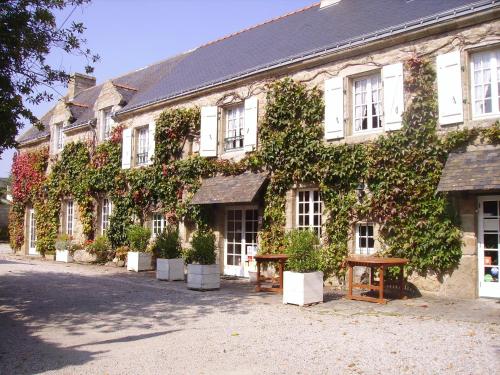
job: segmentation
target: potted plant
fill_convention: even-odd
[[[187,280],[188,288],[196,290],[214,290],[220,288],[220,269],[218,264],[216,264],[215,241],[215,236],[212,232],[200,230],[193,235],[192,244],[192,249],[189,250],[186,255],[188,265]]]
[[[157,279],[162,280],[174,281],[177,280],[184,280],[184,261],[181,256],[181,248],[178,229],[169,226],[166,230],[159,234],[156,238],[153,247],[153,251],[157,258],[157,264],[156,271]]]
[[[132,225],[128,230],[127,234],[130,250],[127,254],[127,270],[138,272],[152,269],[152,254],[149,250],[148,246],[151,235],[151,231],[148,229],[138,225]]]
[[[313,231],[297,230],[293,230],[286,234],[285,243],[285,252],[288,256],[287,265],[287,271],[284,272],[283,287],[283,304],[295,304],[300,306],[323,302],[323,272],[319,271],[320,264],[319,241],[317,235]]]
[[[97,263],[104,264],[108,261],[111,254],[111,245],[109,241],[106,236],[100,236],[96,237],[93,241],[89,241],[87,245],[87,251],[92,257],[91,263]]]
[[[72,240],[70,236],[66,234],[58,235],[55,245],[56,251],[56,256],[55,260],[58,262],[63,262],[68,263],[73,262],[73,252]]]

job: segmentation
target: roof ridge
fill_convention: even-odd
[[[315,2],[315,3],[287,13],[270,19],[259,23],[236,32],[229,34],[225,36],[206,43],[201,45],[194,49],[202,48],[233,37],[243,33],[257,28],[265,25],[285,18],[305,11],[317,6],[321,4],[320,2]]]

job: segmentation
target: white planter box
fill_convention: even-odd
[[[284,271],[283,290],[283,304],[293,304],[301,306],[316,303],[323,302],[323,272],[300,273],[288,271]]]
[[[158,258],[157,260],[156,275],[157,279],[162,280],[174,281],[177,280],[184,280],[184,261],[182,258],[172,259],[166,259]]]
[[[56,261],[59,262],[63,262],[68,263],[73,262],[73,258],[68,250],[56,250]]]
[[[138,272],[142,271],[151,270],[152,268],[151,263],[152,265],[152,254],[148,253],[138,252],[127,252],[127,270],[132,271]]]
[[[189,289],[202,290],[212,290],[220,288],[220,269],[218,264],[208,265],[188,264],[187,286]]]

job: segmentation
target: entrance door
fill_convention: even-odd
[[[478,251],[479,273],[479,295],[485,297],[491,297],[500,298],[499,263],[500,239],[500,196],[479,197],[479,236]]]
[[[258,210],[254,208],[228,208],[226,212],[226,229],[224,271],[225,275],[230,275],[244,277],[248,277],[249,260],[248,256],[252,257],[256,253],[258,225]]]
[[[29,227],[28,250],[28,254],[31,255],[37,255],[38,253],[36,249],[36,222],[34,209],[30,209],[29,212]]]

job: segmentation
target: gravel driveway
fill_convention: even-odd
[[[344,300],[332,293],[328,295],[328,302],[308,308],[282,305],[278,296],[254,293],[245,281],[223,281],[221,291],[203,293],[186,290],[183,282],[156,282],[152,273],[136,274],[109,267],[59,264],[0,254],[0,374],[56,373],[63,374],[381,374],[495,374],[500,367],[500,303],[491,300],[451,301],[421,298],[392,302],[385,306]]]

